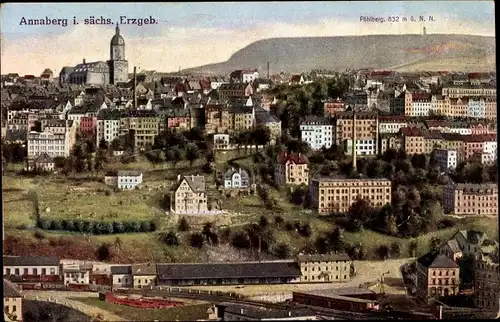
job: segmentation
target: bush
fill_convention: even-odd
[[[113,231],[116,233],[123,233],[125,230],[125,228],[122,222],[113,222]]]
[[[202,234],[198,233],[192,233],[190,237],[190,243],[192,247],[198,248],[202,248],[204,244],[205,240],[204,236]]]
[[[185,217],[182,217],[179,222],[178,230],[182,232],[188,231],[190,228],[188,223]]]
[[[391,244],[390,253],[391,258],[397,258],[401,256],[401,247],[400,243],[396,242],[395,242]]]
[[[51,219],[50,228],[48,229],[52,230],[56,230],[57,231],[62,230],[62,225],[61,221],[57,220],[58,219],[53,219],[52,221]]]
[[[89,234],[94,232],[94,224],[93,222],[85,221],[84,222],[83,227],[83,232],[88,233],[89,233]]]
[[[38,239],[40,239],[40,240],[45,238],[45,234],[41,230],[37,229],[34,234],[34,237]]]
[[[162,242],[169,246],[179,246],[179,239],[176,233],[172,231],[171,231],[167,233],[161,233],[159,237]]]
[[[46,230],[50,229],[51,225],[51,222],[45,219],[39,219],[37,223],[38,228],[45,230]]]
[[[291,252],[290,247],[286,244],[280,244],[276,246],[274,250],[274,255],[280,259],[285,259],[289,257]]]
[[[301,236],[306,237],[310,237],[312,235],[312,231],[311,227],[309,223],[304,223],[306,224],[301,225],[299,229],[298,228],[298,232]]]
[[[285,228],[287,231],[291,231],[295,229],[294,224],[288,221],[285,224]]]
[[[108,243],[103,243],[97,248],[96,252],[96,256],[99,261],[105,261],[109,260],[112,256],[111,249],[111,245]]]
[[[438,226],[438,229],[445,229],[454,227],[456,224],[456,222],[454,220],[447,218],[441,220]]]

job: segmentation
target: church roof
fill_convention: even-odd
[[[125,42],[123,38],[120,34],[120,32],[118,24],[117,23],[116,28],[115,35],[112,37],[110,45],[112,46],[117,45],[125,45]]]

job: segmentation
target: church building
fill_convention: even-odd
[[[87,62],[83,58],[83,62],[73,67],[63,67],[59,75],[59,82],[61,83],[77,84],[100,85],[116,84],[126,82],[128,81],[128,62],[125,58],[125,42],[123,38],[120,34],[120,30],[117,23],[115,34],[112,38],[110,44],[110,60],[107,61]]]

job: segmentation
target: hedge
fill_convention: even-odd
[[[118,221],[112,222],[98,221],[76,220],[40,219],[37,223],[37,227],[44,230],[61,230],[75,232],[87,233],[97,235],[105,235],[121,233],[152,232],[156,231],[156,225],[151,221],[132,221],[124,222]]]

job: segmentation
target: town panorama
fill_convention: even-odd
[[[2,196],[4,319],[8,321],[190,321],[363,319],[496,319],[500,314],[500,292],[498,218],[497,114],[496,71],[483,68],[447,68],[442,57],[439,65],[405,68],[363,64],[346,68],[277,66],[278,62],[266,58],[259,64],[250,59],[226,65],[227,72],[210,70],[211,65],[169,72],[141,68],[129,60],[128,30],[118,23],[106,29],[109,47],[102,49],[102,60],[80,60],[56,70],[48,67],[30,74],[14,72],[1,74]],[[446,54],[495,40],[466,35],[433,35],[425,25],[417,34],[398,36],[411,39],[410,52]]]

